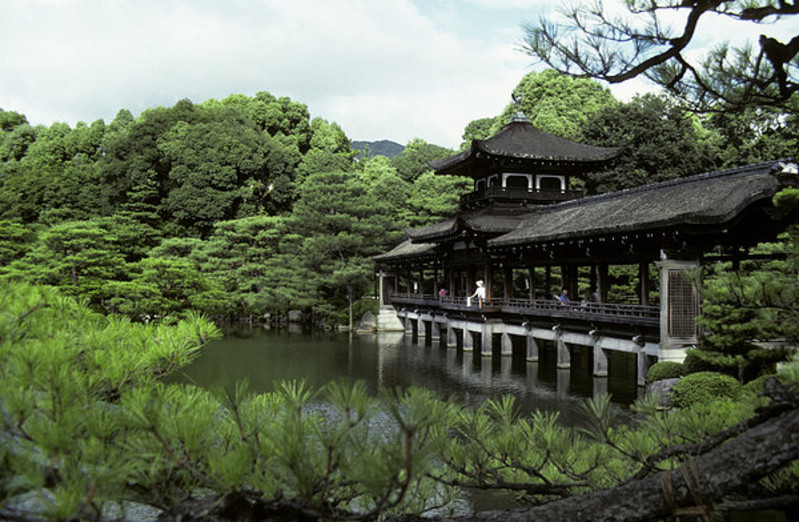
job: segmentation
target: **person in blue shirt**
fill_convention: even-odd
[[[572,304],[568,295],[568,289],[564,288],[563,287],[561,295],[558,297],[558,301],[561,306],[568,306]]]

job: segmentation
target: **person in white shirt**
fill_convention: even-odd
[[[486,291],[483,280],[479,280],[475,282],[477,287],[475,291],[468,299],[467,306],[471,306],[471,299],[477,298],[478,302],[478,307],[482,308],[486,295]]]

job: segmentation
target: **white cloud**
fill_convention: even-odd
[[[470,3],[484,7],[495,9],[536,9],[553,6],[551,0],[469,0]]]
[[[337,1],[303,0],[217,1],[95,0],[28,1],[0,0],[0,6],[6,15],[0,23],[0,47],[15,50],[0,57],[0,107],[25,113],[33,123],[90,121],[100,118],[110,121],[119,109],[128,108],[135,114],[150,106],[171,105],[181,97],[197,102],[234,93],[251,94],[263,90],[306,103],[313,115],[337,121],[354,139],[391,139],[404,143],[415,137],[453,147],[458,145],[463,126],[472,119],[499,112],[507,101],[509,92],[527,70],[528,59],[513,49],[514,41],[486,43],[483,33],[463,34],[442,27],[408,0],[359,0]]]
[[[533,59],[516,50],[522,36],[520,23],[537,20],[544,0],[423,0],[114,0],[0,0],[0,79],[0,108],[25,113],[32,123],[92,121],[101,117],[108,122],[124,107],[136,114],[149,107],[172,105],[182,97],[198,102],[235,93],[251,95],[263,90],[307,104],[312,115],[338,122],[352,139],[391,139],[403,144],[415,137],[450,147],[458,147],[463,127],[471,120],[501,113],[519,79],[532,69]],[[642,80],[613,87],[614,93],[626,100],[649,85]]]
[[[196,102],[233,93],[251,94],[263,90],[308,104],[312,114],[336,121],[355,139],[393,139],[404,143],[416,136],[449,146],[457,146],[464,124],[502,108],[508,93],[526,71],[527,58],[512,51],[512,42],[500,49],[441,28],[407,0],[365,1],[278,0],[219,2],[61,0],[17,2],[12,0],[0,4],[7,15],[0,24],[0,47],[16,51],[0,57],[0,107],[25,113],[33,123],[103,119],[110,121],[118,109],[127,108],[136,113],[151,106],[170,105],[184,97]]]

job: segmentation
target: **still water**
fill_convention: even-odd
[[[578,347],[573,348],[570,369],[556,369],[554,346],[539,341],[540,362],[526,362],[523,346],[514,346],[513,356],[483,357],[479,354],[446,347],[435,340],[413,338],[403,333],[353,334],[255,327],[227,331],[225,337],[208,345],[198,359],[175,376],[175,380],[194,383],[204,387],[221,387],[232,389],[237,381],[247,379],[253,392],[270,391],[282,380],[305,380],[316,388],[341,378],[365,381],[372,393],[377,394],[381,387],[423,387],[434,391],[441,399],[451,399],[465,405],[478,406],[483,400],[509,394],[515,397],[522,414],[536,410],[559,411],[563,422],[572,425],[578,423],[580,402],[596,393],[609,392],[616,403],[626,406],[638,397],[639,390],[635,383],[635,360],[622,354],[610,357],[610,378],[592,378],[592,350]]]

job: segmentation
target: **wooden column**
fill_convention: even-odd
[[[600,297],[601,303],[608,303],[608,292],[610,284],[609,280],[608,271],[608,266],[607,262],[600,262],[598,266],[598,290]]]
[[[639,265],[640,296],[640,305],[649,305],[649,296],[650,286],[648,264],[647,262],[640,262]]]
[[[563,288],[567,289],[569,299],[573,301],[579,301],[579,297],[577,294],[578,279],[577,274],[578,267],[575,265],[561,265],[561,284],[559,289],[557,295],[561,294]]]
[[[384,305],[389,304],[390,293],[386,287],[387,282],[386,279],[386,275],[381,269],[378,274],[378,302],[381,308]]]
[[[489,302],[491,300],[492,292],[492,267],[490,262],[486,262],[484,269],[484,279],[486,291],[486,302]]]
[[[578,303],[581,298],[578,294],[578,285],[579,281],[578,272],[579,267],[576,265],[568,265],[568,282],[569,296],[571,300]]]
[[[503,267],[504,269],[504,277],[503,294],[505,300],[513,298],[513,270],[512,266],[507,265]]]
[[[535,266],[528,267],[529,294],[529,300],[534,301],[536,297],[536,293],[535,282],[536,281],[535,274]]]

